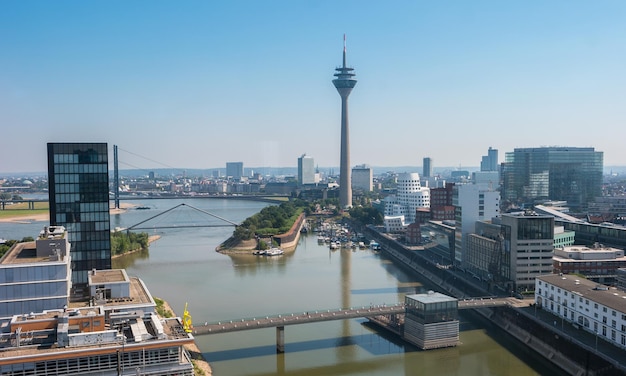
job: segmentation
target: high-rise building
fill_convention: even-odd
[[[423,158],[423,171],[422,178],[428,178],[432,177],[433,169],[432,163],[432,159],[430,157],[427,157]]]
[[[503,174],[503,199],[515,204],[529,204],[544,200],[567,201],[569,206],[575,209],[584,209],[588,202],[601,195],[601,191],[603,168],[603,153],[595,151],[592,147],[583,148],[571,147],[543,147],[539,148],[517,148],[512,152],[506,153]]]
[[[300,185],[313,184],[317,183],[316,179],[316,175],[313,157],[304,154],[298,158],[298,182]]]
[[[226,176],[231,178],[235,180],[240,180],[243,175],[243,162],[227,162],[226,165]]]
[[[498,150],[491,147],[489,147],[487,155],[482,157],[480,167],[480,171],[498,171]]]
[[[94,269],[111,269],[108,164],[108,148],[106,143],[48,143],[48,166],[50,226],[63,226],[69,234],[72,276],[72,284],[77,285],[86,284],[88,280],[88,272]]]
[[[352,190],[359,190],[363,192],[371,192],[373,189],[373,171],[371,167],[364,164],[355,166],[352,170]]]
[[[344,34],[343,63],[342,67],[336,68],[335,78],[333,83],[341,97],[342,108],[341,113],[341,141],[340,164],[340,195],[339,199],[341,208],[351,207],[352,203],[352,196],[350,162],[349,133],[348,108],[348,97],[357,82],[354,78],[353,68],[347,67],[346,48],[346,39]]]

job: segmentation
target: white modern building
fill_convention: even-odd
[[[364,164],[355,166],[352,170],[352,187],[353,191],[371,192],[373,189],[373,171],[371,167]]]
[[[397,194],[388,196],[384,199],[385,207],[385,218],[390,217],[396,217],[403,216],[405,225],[415,222],[416,210],[419,208],[430,208],[430,189],[426,187],[422,187],[420,183],[420,178],[418,173],[400,173],[397,178]]]
[[[563,326],[564,322],[572,323],[582,329],[596,335],[622,349],[626,349],[626,298],[626,292],[608,287],[575,275],[559,274],[552,274],[537,277],[535,284],[535,302],[538,306],[556,316],[555,325]]]
[[[463,265],[463,255],[466,250],[467,235],[475,232],[475,223],[478,221],[484,221],[500,215],[500,195],[498,191],[486,184],[456,184],[453,189],[453,206],[455,206],[455,219],[456,223],[455,238],[455,264],[459,265]]]
[[[304,154],[298,158],[298,181],[300,185],[314,184],[319,182],[319,175],[316,174],[314,163],[314,158],[305,154]]]

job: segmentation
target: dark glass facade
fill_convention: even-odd
[[[108,148],[106,143],[48,143],[48,168],[49,190],[50,224],[64,226],[69,234],[72,275],[72,283],[78,285],[87,283],[88,272],[93,269],[111,269],[108,167]]]
[[[512,203],[522,204],[523,203],[530,204],[545,200],[552,200],[567,201],[569,206],[576,209],[584,209],[588,202],[601,195],[601,191],[603,167],[603,152],[596,152],[593,148],[544,147],[542,148],[517,148],[512,152],[506,153],[503,175],[503,198]]]

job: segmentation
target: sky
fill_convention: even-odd
[[[0,1],[0,172],[34,172],[47,170],[46,142],[103,142],[120,147],[120,168],[223,168],[227,162],[243,162],[245,167],[296,167],[298,157],[306,152],[321,167],[339,166],[341,100],[332,83],[334,69],[342,63],[343,35],[347,34],[347,60],[359,80],[349,99],[351,165],[392,166],[421,166],[423,157],[432,157],[434,166],[478,166],[490,146],[499,150],[500,158],[517,147],[565,146],[592,147],[604,153],[604,165],[626,165],[626,1],[563,1],[364,1],[288,1],[162,1],[158,0],[108,1],[7,1]]]

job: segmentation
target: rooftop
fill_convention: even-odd
[[[565,275],[552,274],[537,277],[537,280],[543,281],[557,287],[577,294],[582,297],[593,301],[620,312],[626,312],[626,292],[609,288],[609,287],[575,275]]]

